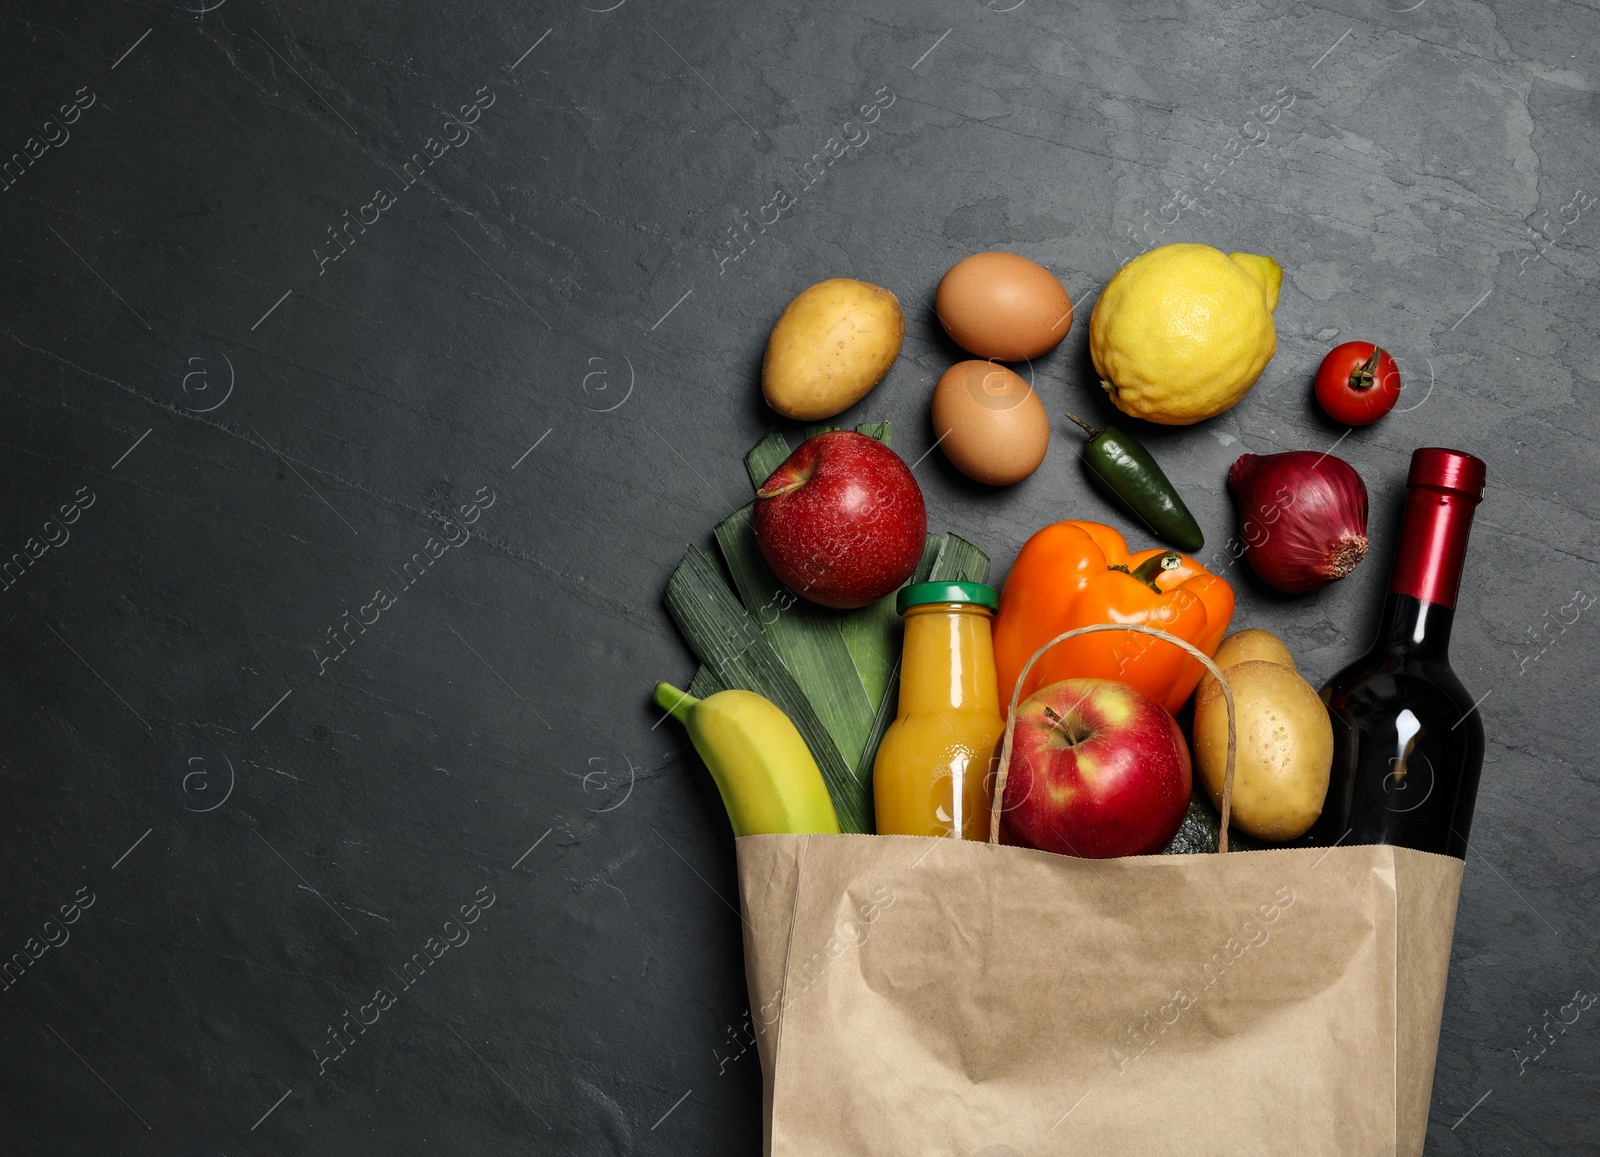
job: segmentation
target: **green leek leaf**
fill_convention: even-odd
[[[724,686],[752,691],[771,700],[796,726],[820,768],[843,832],[869,833],[873,830],[870,782],[859,779],[834,742],[815,709],[757,624],[719,575],[711,556],[690,546],[668,582],[665,599],[668,610],[695,654]]]
[[[839,628],[839,612],[820,607],[790,592],[770,569],[758,548],[752,525],[753,505],[744,506],[715,527],[716,537],[740,598],[817,712],[848,765],[856,766],[872,723],[873,711]]]
[[[697,670],[687,689],[688,694],[698,699],[703,699],[727,689],[717,678],[710,668],[702,664]]]
[[[856,428],[858,432],[877,439],[886,446],[891,446],[891,423],[887,421],[858,424]]]
[[[758,490],[767,479],[789,456],[791,452],[786,439],[780,432],[772,431],[746,455],[745,462],[753,487]]]
[[[893,673],[899,657],[903,623],[896,608],[896,591],[865,607],[842,613],[839,625],[862,686],[876,715],[889,691]],[[923,582],[944,542],[943,536],[929,535],[926,540],[923,555],[908,583]]]
[[[990,568],[990,561],[986,554],[972,543],[951,532],[945,536],[946,541],[943,549],[930,570],[929,581],[964,581],[986,583]]]

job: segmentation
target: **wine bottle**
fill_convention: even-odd
[[[1388,844],[1464,858],[1484,752],[1483,729],[1475,702],[1449,665],[1448,646],[1473,512],[1483,496],[1485,463],[1472,455],[1448,449],[1422,448],[1412,454],[1399,546],[1372,649],[1334,676],[1321,693],[1332,720],[1334,751],[1328,793],[1319,819],[1300,841],[1303,845]]]

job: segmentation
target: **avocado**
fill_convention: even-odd
[[[1220,817],[1203,791],[1196,790],[1192,794],[1186,813],[1175,836],[1162,854],[1214,853],[1218,850],[1220,835]],[[1229,851],[1263,850],[1267,845],[1235,829],[1230,831]]]

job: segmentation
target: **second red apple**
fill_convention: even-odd
[[[1128,685],[1105,680],[1073,679],[1049,685],[1022,702],[1018,709],[1003,804],[1003,842],[1090,859],[1159,853],[1171,842],[1185,815],[1193,786],[1190,753],[1178,725],[1162,706]]]

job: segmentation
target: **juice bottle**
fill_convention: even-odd
[[[873,768],[877,833],[987,840],[989,825],[987,778],[1005,726],[999,703],[991,627],[999,592],[984,584],[965,582],[937,582],[912,585],[901,591],[896,602],[905,624],[897,719],[883,737]]]

